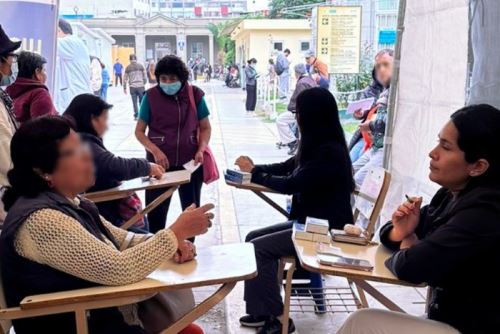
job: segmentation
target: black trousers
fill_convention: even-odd
[[[246,305],[246,312],[251,315],[258,316],[279,316],[283,314],[283,301],[281,297],[281,280],[278,276],[280,258],[284,256],[297,256],[292,241],[292,230],[293,222],[287,222],[267,227],[250,232],[244,241],[254,243],[258,275],[255,279],[245,281],[244,298]]]
[[[118,84],[118,80],[120,82],[120,86],[123,86],[122,75],[123,74],[115,74],[115,88]]]
[[[256,85],[246,85],[247,98],[246,99],[246,111],[255,111],[257,96],[257,94]]]
[[[145,93],[145,88],[143,87],[130,87],[130,93],[132,100],[133,107],[134,113],[134,117],[136,118],[138,117],[138,113],[139,107],[142,101],[142,99]]]
[[[201,194],[201,190],[203,182],[203,169],[201,166],[192,174],[190,183],[181,185],[178,190],[182,209],[184,210],[192,204],[200,205]],[[155,233],[164,228],[166,223],[169,207],[172,198],[168,198],[148,214],[149,232]],[[166,189],[147,190],[145,195],[146,199],[146,206],[153,201],[163,193],[164,193]],[[183,169],[183,167],[175,167],[168,170],[171,171]]]

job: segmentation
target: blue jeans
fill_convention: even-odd
[[[108,84],[103,84],[101,88],[100,94],[101,100],[102,98],[105,102],[107,99],[107,94],[108,88]]]
[[[350,152],[350,156],[351,160],[352,163],[356,162],[363,154],[363,149],[365,145],[365,140],[362,138],[360,138],[360,139],[353,147]]]

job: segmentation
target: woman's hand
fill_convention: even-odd
[[[168,170],[169,168],[169,162],[167,156],[158,148],[155,149],[155,150],[151,152],[153,155],[154,159],[156,163],[157,164],[164,168],[164,170]]]
[[[204,205],[198,208],[193,204],[185,210],[179,217],[174,224],[171,225],[170,229],[174,232],[178,239],[180,244],[185,240],[207,232],[212,225],[211,221],[214,217],[214,213],[208,212],[214,208],[214,204],[208,204]]]
[[[235,165],[237,165],[243,173],[244,172],[251,173],[255,166],[252,160],[247,156],[241,156],[235,161]]]
[[[153,163],[150,163],[150,169],[149,176],[157,179],[161,179],[162,175],[165,173],[165,169],[161,166],[157,164]]]
[[[176,254],[174,256],[174,260],[175,262],[180,264],[193,260],[196,256],[196,246],[191,242],[187,240],[185,240],[180,243],[179,242],[179,247]]]
[[[196,165],[201,164],[203,164],[204,160],[204,156],[203,151],[197,151],[195,155],[194,160]]]
[[[370,121],[368,120],[364,122],[359,125],[360,131],[363,132],[371,132],[370,127]]]
[[[420,210],[422,202],[422,196],[417,198],[413,198],[410,200],[414,203],[407,201],[400,205],[397,210],[393,213],[392,220],[393,228],[389,236],[391,240],[397,242],[402,241],[409,236],[414,233],[415,230],[419,223],[420,217]]]

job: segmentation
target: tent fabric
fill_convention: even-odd
[[[468,55],[468,0],[420,0],[418,1],[406,1],[406,6],[401,46],[401,58],[399,64],[399,81],[396,85],[396,95],[392,137],[387,140],[391,143],[388,168],[392,175],[391,183],[382,214],[382,221],[389,220],[396,207],[402,203],[405,194],[412,196],[423,196],[425,201],[429,201],[439,187],[428,179],[429,167],[428,154],[437,142],[437,135],[442,127],[449,119],[450,113],[464,106]]]
[[[500,16],[500,1],[496,0],[471,0],[471,38],[472,50],[474,61],[470,84],[470,94],[468,104],[488,103],[500,109],[500,45],[499,41],[500,31],[500,26],[497,21]]]

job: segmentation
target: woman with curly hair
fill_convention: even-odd
[[[208,118],[209,112],[204,96],[204,92],[199,88],[188,83],[189,73],[187,66],[178,56],[168,55],[158,61],[155,70],[155,74],[158,84],[147,91],[142,101],[139,112],[139,117],[136,127],[135,134],[140,143],[146,148],[148,161],[159,164],[166,170],[173,171],[183,169],[183,165],[192,160],[199,164],[203,164],[203,153],[208,145],[211,134],[211,126]],[[199,168],[192,174],[190,183],[180,186],[179,191],[180,200],[183,210],[193,204],[199,207],[203,180],[203,169]],[[170,201],[166,200],[148,215],[150,233],[164,229]],[[163,190],[151,190],[146,192],[146,201],[148,205],[161,194]]]

